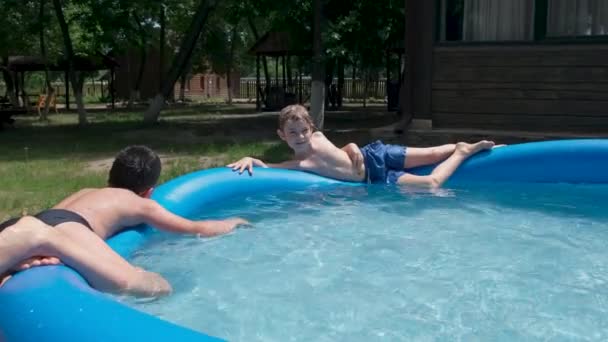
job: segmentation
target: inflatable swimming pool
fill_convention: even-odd
[[[15,275],[0,291],[0,341],[118,341],[129,340],[162,341],[168,340],[183,341],[214,341],[219,339],[171,323],[135,310],[120,303],[112,297],[93,290],[77,273],[62,265],[32,269]],[[515,145],[499,148],[472,158],[463,165],[449,183],[480,181],[608,183],[608,140],[567,140]],[[269,169],[256,169],[253,177],[237,174],[226,168],[219,168],[189,174],[175,179],[159,187],[154,194],[154,198],[171,211],[187,217],[202,213],[206,205],[233,197],[275,190],[286,191],[315,186],[326,186],[342,183],[306,173]],[[144,242],[148,235],[145,228],[138,230],[131,230],[112,238],[108,243],[122,255],[128,256]],[[430,168],[411,170],[419,175],[429,172]]]

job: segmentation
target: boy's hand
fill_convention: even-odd
[[[360,150],[357,145],[353,143],[350,143],[343,148],[343,149],[347,154],[353,163],[353,167],[358,170],[359,169],[360,169],[364,161],[363,160],[363,156]]]
[[[22,271],[33,267],[53,265],[57,265],[61,264],[61,260],[55,257],[50,257],[41,256],[37,257],[33,257],[21,262],[18,266],[14,268],[17,271]]]
[[[240,225],[250,225],[249,221],[239,218],[229,218],[229,219],[213,221],[206,221],[207,225],[208,225],[204,231],[205,232],[201,232],[201,235],[208,236],[212,236],[225,234],[230,232]]]
[[[227,167],[231,167],[233,171],[238,171],[240,175],[241,174],[242,174],[244,170],[248,170],[249,175],[252,175],[253,171],[253,167],[255,163],[255,159],[254,159],[250,157],[245,157],[233,163],[227,165]]]

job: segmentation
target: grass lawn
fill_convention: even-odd
[[[50,123],[38,123],[35,117],[19,117],[15,128],[6,129],[0,133],[0,220],[27,213],[31,214],[53,205],[69,194],[85,187],[101,187],[105,185],[109,161],[120,149],[131,144],[145,144],[157,151],[164,160],[161,182],[191,171],[220,165],[247,155],[253,155],[268,161],[279,161],[288,157],[290,151],[274,137],[275,119],[249,120],[219,120],[215,114],[242,114],[242,110],[233,110],[229,107],[204,107],[167,110],[161,116],[161,123],[154,125],[142,125],[142,112],[94,113],[89,114],[90,125],[81,128],[76,125],[76,114],[66,114],[52,115]],[[105,160],[102,166],[94,166],[101,160]]]

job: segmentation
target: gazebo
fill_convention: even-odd
[[[8,56],[8,63],[4,65],[0,65],[0,67],[12,72],[17,76],[15,80],[15,92],[18,97],[20,92],[24,95],[24,73],[30,71],[43,71],[47,69],[50,71],[64,71],[64,79],[66,99],[66,109],[69,109],[69,77],[68,72],[69,66],[68,62],[64,57],[52,62],[44,59],[38,56]],[[113,109],[115,105],[114,90],[114,72],[118,64],[113,58],[101,54],[94,56],[75,56],[73,63],[75,71],[87,71],[110,70],[110,93]]]
[[[310,49],[302,48],[302,44],[298,44],[287,32],[268,32],[263,36],[250,48],[249,53],[256,56],[256,108],[258,111],[262,109],[262,101],[265,104],[264,109],[269,110],[276,110],[290,104],[299,103],[303,103],[303,94],[302,73],[298,71],[298,78],[296,86],[287,83],[286,74],[286,62],[290,56],[311,56],[312,52]],[[275,71],[274,84],[264,84],[264,88],[262,88],[260,77],[260,61],[263,56],[275,58]],[[279,64],[282,64],[282,76],[279,80]]]

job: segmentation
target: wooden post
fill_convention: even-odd
[[[338,65],[338,69],[337,73],[338,78],[337,93],[337,107],[338,109],[342,109],[344,93],[344,78],[345,74],[344,67],[344,60],[341,56],[337,61]]]
[[[398,77],[399,85],[401,85],[403,80],[403,55],[400,51],[398,55],[399,64],[399,68]]]
[[[386,62],[386,78],[387,84],[390,79],[390,50],[387,49],[385,56]]]
[[[391,110],[390,106],[389,93],[390,72],[390,48],[387,48],[385,55],[386,61],[386,69],[385,88],[385,92],[387,99],[387,110]]]
[[[278,70],[279,62],[279,58],[277,55],[275,58],[275,78],[274,76],[275,81],[275,85],[278,86],[279,81],[279,68]]]
[[[111,109],[114,110],[115,108],[115,76],[114,67],[112,67],[110,71],[111,77],[110,83],[110,87],[111,103]]]
[[[405,46],[407,71],[406,76],[405,85],[407,93],[406,100],[401,104],[404,117],[411,116],[415,118],[420,118],[431,119],[432,115],[431,111],[433,51],[436,30],[435,19],[436,14],[435,7],[435,1],[420,1],[406,0],[406,39]]]
[[[299,103],[302,104],[303,104],[303,88],[301,64],[298,65],[299,87]]]
[[[69,71],[67,70],[66,69],[64,77],[65,81],[65,96],[66,106],[66,110],[68,110],[70,109],[69,92]]]
[[[259,53],[257,54],[256,55],[256,111],[261,111],[260,94],[259,92],[260,88],[260,57]]]
[[[159,80],[159,92],[162,93],[163,89],[162,90],[163,85],[165,68],[165,37],[166,39],[165,33],[165,29],[166,19],[165,21],[166,13],[165,4],[161,1],[160,6],[160,20],[159,51],[159,76],[158,74]],[[127,78],[129,79],[131,78],[130,73]]]
[[[13,88],[14,94],[14,96],[16,100],[16,105],[19,105],[19,85],[18,72],[16,71],[11,74],[14,81],[13,83],[14,89]]]
[[[25,88],[25,73],[26,72],[22,71],[20,76],[21,92],[21,96],[23,100],[23,107],[27,109],[25,110],[29,109],[29,99],[27,96]]]
[[[283,88],[285,92],[286,90],[286,58],[284,54],[282,57],[282,76]]]

